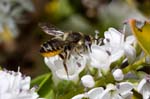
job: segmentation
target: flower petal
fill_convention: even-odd
[[[148,75],[147,77],[141,80],[139,84],[137,89],[139,93],[141,93],[143,95],[143,99],[149,99],[150,97],[150,79]]]
[[[57,54],[56,56],[47,58],[45,58],[45,62],[51,70],[53,74],[53,80],[55,80],[59,81],[59,79],[70,80],[75,81],[73,82],[77,82],[79,73],[84,69],[86,65],[87,57],[86,55],[80,55],[82,56],[76,55],[71,55],[71,57],[67,60],[66,64],[67,68],[67,72],[66,72],[63,61]]]
[[[132,35],[127,37],[125,42],[128,44],[133,44],[136,40],[134,36]]]
[[[104,34],[105,37],[104,42],[106,44],[110,43],[110,47],[111,46],[114,48],[119,48],[122,43],[123,45],[124,39],[124,35],[115,29],[113,28],[109,28],[108,31],[107,30]]]
[[[80,94],[78,95],[77,95],[70,99],[82,99],[84,96],[84,94]]]
[[[92,45],[91,50],[92,48],[92,53],[90,53],[90,55],[91,63],[90,61],[91,66],[96,67],[94,68],[98,68],[104,70],[108,70],[110,65],[109,58],[109,57],[108,53],[101,48],[101,47],[96,45]]]
[[[30,89],[30,84],[31,78],[29,77],[24,76],[18,71],[19,72],[10,71],[4,70],[6,71],[1,70],[0,73],[0,99],[40,99],[38,98],[39,96],[35,91],[35,87],[33,91],[33,89]]]
[[[130,64],[134,62],[136,58],[136,51],[134,47],[128,44],[125,44],[124,47],[124,51],[129,63],[130,63]]]
[[[123,49],[119,49],[121,50],[117,50],[114,54],[113,52],[110,57],[110,61],[111,63],[116,61],[121,58],[124,54],[124,53]]]
[[[130,92],[133,88],[133,84],[129,82],[122,82],[118,84],[117,87],[118,92],[121,94],[128,92]]]
[[[92,99],[100,99],[98,98],[102,95],[100,94],[105,90],[101,87],[99,87],[91,89],[88,93],[89,98]]]

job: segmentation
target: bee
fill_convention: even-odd
[[[71,54],[76,53],[79,55],[84,52],[88,52],[91,51],[91,45],[93,40],[92,36],[84,34],[80,32],[65,32],[61,31],[52,25],[48,23],[40,23],[39,25],[44,32],[49,35],[54,36],[51,39],[41,45],[40,52],[44,57],[52,57],[56,55],[59,55],[63,60],[63,64],[66,72],[68,75],[68,70],[66,64],[67,60],[70,58]]]

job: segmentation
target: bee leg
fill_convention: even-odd
[[[65,52],[67,56],[67,59],[70,59],[71,55],[73,52],[73,48],[70,44],[70,46],[66,46],[66,48]]]
[[[89,44],[89,49],[92,54],[91,44]]]
[[[67,65],[66,63],[67,61],[66,57],[63,62],[64,67],[68,78],[69,80],[69,75]]]
[[[59,54],[59,55],[63,60],[63,65],[68,78],[69,80],[69,75],[67,66],[66,61],[67,63],[67,53],[64,54],[66,55]]]
[[[63,60],[64,60],[64,56],[61,54],[59,54],[59,57]]]
[[[73,51],[74,50],[72,50],[68,52],[67,59],[70,59],[71,55]]]

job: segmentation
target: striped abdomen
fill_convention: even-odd
[[[50,57],[60,54],[64,49],[65,42],[63,40],[59,39],[52,39],[48,41],[41,45],[40,53],[45,57]]]

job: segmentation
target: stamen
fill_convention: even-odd
[[[81,67],[81,65],[78,61],[77,63],[78,67]]]
[[[125,35],[127,24],[125,24],[123,25],[123,29],[122,33]]]
[[[106,41],[109,42],[110,42],[110,39],[106,38]]]
[[[99,31],[97,30],[95,30],[95,44],[98,44],[98,39],[99,35],[98,37]]]
[[[92,51],[88,43],[86,42],[85,41],[86,48],[87,46],[88,53],[92,52]]]
[[[99,35],[99,31],[97,30],[95,30],[95,39],[94,37],[95,42],[93,42],[97,45],[101,45],[103,40],[103,38],[100,38]]]
[[[16,72],[20,72],[20,66],[18,66],[18,71]]]
[[[39,88],[38,85],[36,85],[32,87],[30,91],[33,92]]]
[[[98,37],[99,31],[97,30],[95,30],[95,38],[98,39]]]
[[[107,50],[106,49],[106,52],[110,57],[111,53],[111,52]]]
[[[126,29],[127,24],[124,24],[123,27],[123,29],[121,33],[120,43],[121,45],[123,41],[124,42],[125,37]]]

